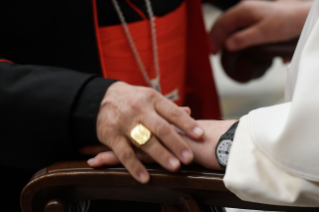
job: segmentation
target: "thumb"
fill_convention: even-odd
[[[106,151],[108,152],[103,152],[98,154],[98,155],[91,159],[90,159],[87,161],[88,165],[95,168],[104,166],[105,165],[111,166],[114,165],[119,165],[120,163],[119,159],[116,156],[112,151]]]

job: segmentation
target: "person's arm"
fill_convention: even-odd
[[[317,96],[312,94],[319,91],[318,83],[319,79],[318,68],[319,46],[318,42],[319,32],[319,16],[318,12],[319,4],[317,0],[313,6],[309,15],[301,36],[293,59],[289,69],[285,95],[287,103],[280,105],[258,109],[250,112],[248,116],[242,118],[237,131],[231,152],[224,182],[227,187],[242,199],[257,202],[268,203],[282,205],[305,206],[319,206],[319,156],[318,152],[319,144],[319,135],[317,126],[319,123],[319,115],[318,110],[319,100]],[[245,174],[239,175],[234,175],[234,173],[243,172],[243,169]],[[243,161],[248,161],[244,166]]]
[[[308,18],[302,34],[289,71],[286,89],[286,98],[288,102],[283,104],[254,110],[242,118],[236,132],[228,163],[224,180],[225,186],[243,200],[268,204],[314,207],[319,207],[319,156],[318,152],[319,146],[319,135],[318,131],[319,119],[318,107],[319,103],[319,98],[313,94],[319,92],[319,79],[318,68],[319,46],[318,42],[319,32],[318,10],[319,2],[316,1]]]
[[[180,168],[180,162],[187,164],[193,160],[193,153],[189,147],[174,130],[170,123],[174,124],[194,139],[200,139],[205,133],[195,120],[172,102],[151,88],[129,85],[123,82],[116,82],[98,77],[61,68],[26,65],[19,65],[3,60],[0,65],[0,83],[1,139],[3,145],[0,163],[11,166],[39,168],[59,160],[67,160],[74,159],[73,154],[78,147],[99,142],[113,150],[115,154],[132,175],[139,181],[145,184],[149,179],[148,173],[136,156],[132,148],[132,142],[129,138],[131,130],[140,123],[146,126],[154,135],[149,143],[140,148],[165,168],[173,172]],[[91,160],[90,166],[97,167],[100,165]],[[18,156],[12,158],[13,150]],[[103,163],[104,159],[100,158],[99,162]]]
[[[66,69],[61,68],[30,65],[20,65],[3,58],[0,62],[0,135],[1,145],[0,163],[8,166],[12,166],[24,168],[34,168],[38,169],[48,165],[56,160],[68,159],[77,147],[81,146],[77,140],[85,143],[88,142],[96,143],[97,139],[93,139],[96,132],[92,133],[88,139],[82,136],[80,127],[85,127],[88,132],[91,132],[95,125],[94,121],[101,101],[104,95],[106,90],[113,80],[103,79],[93,75],[81,73]],[[82,100],[86,102],[86,111],[83,111],[81,104]]]
[[[230,51],[237,51],[249,47],[262,44],[287,41],[294,38],[298,37],[300,34],[313,1],[280,0],[276,1],[254,0],[242,1],[229,9],[216,21],[210,33],[212,49],[212,53],[215,54],[225,46]]]
[[[316,1],[308,18],[302,34],[289,71],[286,92],[287,103],[258,109],[241,118],[236,130],[227,165],[224,180],[225,186],[243,200],[260,203],[276,205],[319,207],[319,156],[318,152],[319,146],[319,135],[318,131],[319,119],[319,99],[316,94],[319,90],[319,79],[318,68],[319,46],[318,42],[319,32],[319,16],[318,12],[319,2]],[[194,152],[196,162],[210,169],[220,169],[215,154],[216,145],[219,139],[233,123],[228,121],[201,121],[207,133],[203,143],[196,143],[184,137]]]

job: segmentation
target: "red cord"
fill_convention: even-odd
[[[134,11],[140,15],[143,20],[147,20],[147,18],[143,12],[135,5],[130,1],[132,0],[126,0],[126,2]]]
[[[1,62],[13,63],[14,62],[4,59],[0,59],[0,63]]]

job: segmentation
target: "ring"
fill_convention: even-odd
[[[141,124],[137,124],[131,131],[130,135],[134,145],[138,147],[139,148],[144,145],[149,141],[152,136],[152,134],[150,130],[145,127],[145,126]]]

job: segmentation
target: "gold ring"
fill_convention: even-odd
[[[144,145],[149,141],[152,136],[152,134],[150,130],[145,127],[145,126],[141,124],[137,124],[131,131],[130,135],[133,142],[135,146],[137,146],[139,148]]]

